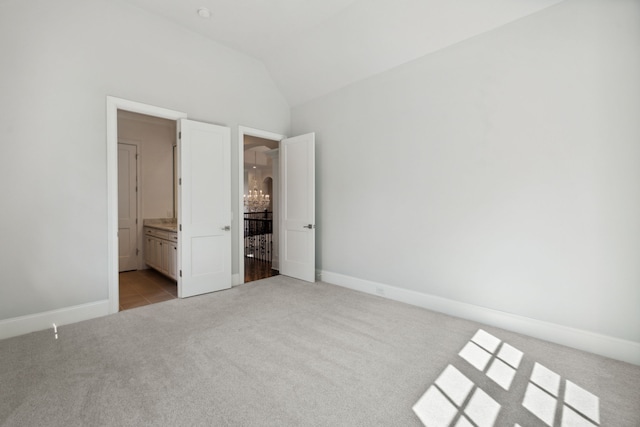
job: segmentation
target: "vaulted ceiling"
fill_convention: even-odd
[[[353,83],[506,24],[559,3],[564,0],[124,0],[211,39],[262,61],[291,106],[298,105]],[[196,11],[203,6],[211,11],[210,19],[202,19]]]

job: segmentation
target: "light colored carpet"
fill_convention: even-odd
[[[451,366],[499,405],[495,426],[531,426],[546,424],[523,404],[528,387],[538,392],[542,382],[530,379],[536,362],[562,379],[552,424],[557,426],[571,413],[562,402],[570,398],[569,381],[597,398],[598,420],[588,418],[589,407],[577,419],[585,425],[620,426],[640,426],[640,367],[627,364],[479,324],[323,283],[310,284],[278,276],[224,291],[183,300],[173,300],[59,328],[59,338],[55,340],[52,329],[0,341],[0,426],[419,426],[423,424],[412,408],[428,389],[447,395],[444,371]],[[523,353],[508,391],[458,353],[476,336],[480,328],[501,341],[501,349],[508,344]],[[475,416],[471,406],[479,404],[469,393],[452,419],[460,423]],[[432,417],[431,402],[426,398],[421,401]]]

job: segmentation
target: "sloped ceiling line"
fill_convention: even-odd
[[[263,62],[290,105],[296,106],[363,79],[385,71],[542,10],[565,0],[305,0],[246,0],[240,1],[218,0],[123,0],[150,12],[161,16],[217,42],[249,55]],[[201,19],[196,12],[199,7],[208,7],[212,13],[211,19]]]

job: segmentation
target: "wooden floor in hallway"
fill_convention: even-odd
[[[245,257],[245,278],[244,282],[246,283],[270,277],[278,275],[279,273],[278,271],[272,269],[272,263],[268,261],[263,261],[254,259],[250,257]]]

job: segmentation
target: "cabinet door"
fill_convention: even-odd
[[[153,239],[154,251],[154,258],[155,266],[161,270],[162,270],[162,241],[159,239],[155,238]]]
[[[153,242],[154,238],[147,236],[145,236],[144,245],[144,259],[146,264],[150,266],[155,266],[154,254],[154,250],[155,250]]]
[[[159,243],[160,247],[159,248],[159,254],[160,258],[159,267],[160,271],[165,274],[169,274],[169,266],[170,262],[171,248],[172,244],[165,240],[160,240]]]
[[[177,281],[177,243],[167,243],[166,246],[168,247],[167,270],[167,275]]]
[[[145,236],[145,261],[148,265],[157,269],[162,270],[162,241],[155,237]]]

